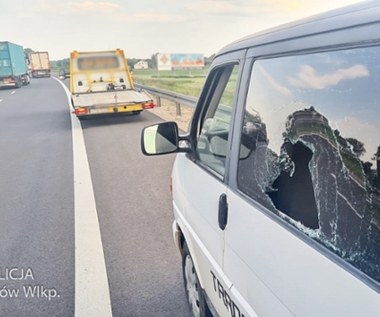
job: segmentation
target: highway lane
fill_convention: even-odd
[[[18,89],[0,90],[0,166],[0,316],[72,316],[74,309],[74,235],[73,176],[71,130],[65,95],[58,83],[51,79],[32,80],[32,85]],[[45,288],[58,290],[59,297],[47,299]],[[7,291],[14,291],[12,299]]]
[[[61,297],[50,300],[17,298],[0,298],[0,316],[74,316],[74,214],[72,145],[69,112],[64,91],[53,79],[33,80],[31,85],[17,90],[0,90],[0,161],[0,208],[2,220],[0,224],[0,268],[11,267],[31,267],[34,275],[33,283],[57,289]],[[151,158],[145,157],[140,152],[140,134],[142,127],[158,121],[157,117],[146,111],[138,116],[91,119],[82,122],[98,213],[110,291],[113,316],[190,316],[183,288],[180,256],[174,246],[171,234],[172,211],[169,189],[169,178],[174,155]],[[2,281],[0,276],[0,286],[22,289],[23,281]],[[22,106],[23,112],[14,111]]]
[[[142,127],[161,120],[146,110],[138,116],[91,119],[82,122],[93,182],[102,236],[109,281],[112,307],[114,316],[190,316],[184,290],[181,272],[181,258],[174,246],[171,230],[173,217],[169,187],[171,168],[175,156],[145,157],[140,152],[140,135]]]

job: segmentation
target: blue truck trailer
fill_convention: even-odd
[[[23,47],[22,46],[5,41],[0,41],[0,87],[11,87],[13,86],[17,88],[30,83],[30,77],[28,73],[28,69]]]

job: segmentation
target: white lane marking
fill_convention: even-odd
[[[12,95],[16,93],[15,89],[14,92],[13,90],[10,94]]]
[[[4,101],[2,100],[4,99],[0,99],[0,102]]]
[[[98,218],[91,177],[82,130],[80,123],[76,116],[72,113],[70,93],[65,85],[57,78],[52,77],[62,85],[66,92],[71,115],[73,148],[74,176],[75,214],[75,316],[79,317],[98,316],[107,317],[112,315],[109,287]]]

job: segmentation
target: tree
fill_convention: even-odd
[[[366,151],[364,147],[364,143],[354,138],[348,138],[346,139],[352,147],[352,150],[358,157],[364,154]]]
[[[364,162],[363,164],[362,162],[363,168],[363,170],[366,175],[370,175],[372,170],[371,171],[371,167],[374,165],[370,162]]]
[[[29,60],[29,54],[34,52],[34,50],[30,48],[25,48],[24,51],[25,58],[28,62]]]
[[[128,58],[127,60],[128,62],[128,66],[130,70],[133,70],[134,65],[141,59],[132,58]]]
[[[380,180],[380,146],[378,146],[377,151],[374,155],[374,159],[376,160],[377,166],[377,175]]]
[[[52,68],[55,69],[59,70],[63,70],[67,73],[69,73],[69,59],[67,58],[63,59],[54,61],[56,60],[54,60],[50,61],[51,65]]]
[[[148,60],[148,64],[149,68],[156,69],[157,69],[157,55],[160,53],[156,53],[152,55],[150,60]]]
[[[206,67],[210,66],[212,62],[215,57],[215,54],[213,54],[209,57],[205,57],[204,62]]]
[[[341,136],[340,132],[337,128],[335,131],[334,129],[334,134],[336,138],[338,143],[344,148],[347,148],[348,147],[347,140]]]

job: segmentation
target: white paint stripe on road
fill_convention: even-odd
[[[14,92],[13,90],[10,94],[12,95],[16,93],[15,89]]]
[[[73,148],[74,170],[75,218],[75,316],[79,317],[98,316],[107,317],[112,315],[109,287],[98,218],[91,177],[87,156],[82,129],[79,121],[75,115],[71,114]],[[52,77],[62,85],[66,92],[71,113],[71,98],[70,93],[65,85],[59,79]]]
[[[2,100],[4,99],[0,99],[0,102],[4,101]]]

